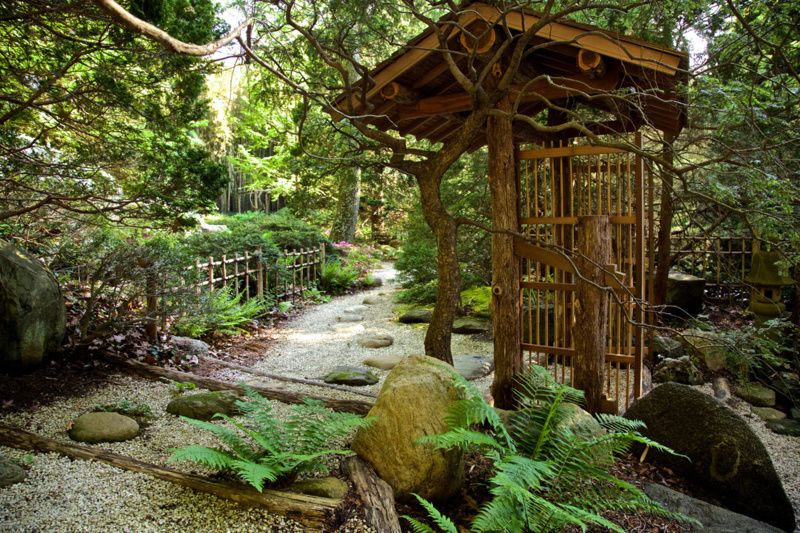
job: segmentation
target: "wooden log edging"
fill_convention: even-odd
[[[145,474],[172,483],[206,493],[247,506],[255,506],[260,507],[273,514],[284,516],[314,530],[323,530],[330,522],[339,507],[341,500],[266,489],[260,493],[253,488],[228,482],[212,480],[202,476],[184,473],[117,454],[89,447],[72,444],[40,436],[9,425],[0,424],[0,445],[28,451],[53,452],[77,459],[100,461],[120,469]]]
[[[194,383],[196,386],[210,390],[234,390],[243,394],[245,388],[236,384],[183,372],[116,357],[106,356],[104,360],[115,366],[146,378],[155,380],[164,379],[173,381]],[[249,386],[254,390],[266,398],[290,404],[298,404],[308,399],[321,401],[325,406],[335,411],[345,412],[366,415],[373,406],[372,402],[357,400],[347,400],[327,398],[318,396],[301,394],[288,391],[257,386]]]
[[[383,533],[401,533],[399,518],[395,506],[395,501],[392,488],[385,481],[378,477],[373,468],[362,459],[357,456],[346,458],[345,467],[349,474],[364,508],[367,524],[377,531]]]
[[[275,380],[295,383],[318,387],[327,388],[372,398],[376,398],[375,394],[356,390],[343,386],[316,381],[302,378],[298,378],[273,374],[235,363],[219,359],[211,356],[203,355],[197,355],[198,359],[236,370],[242,372]]]

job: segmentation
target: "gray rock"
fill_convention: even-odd
[[[363,368],[348,366],[337,366],[322,379],[327,383],[355,386],[363,386],[372,385],[378,382],[379,378],[371,371]]]
[[[677,307],[687,314],[692,316],[696,316],[702,311],[705,283],[704,279],[681,272],[677,271],[670,271],[668,276],[666,300],[666,305]]]
[[[0,456],[0,488],[5,487],[24,481],[28,473],[16,462]]]
[[[424,323],[428,323],[431,321],[432,311],[428,309],[418,308],[412,308],[403,313],[398,319],[398,321],[405,324]]]
[[[374,406],[368,415],[376,419],[368,428],[358,429],[351,448],[375,468],[377,474],[391,486],[399,500],[412,500],[411,492],[431,500],[438,501],[446,499],[459,491],[463,482],[463,453],[459,450],[445,450],[415,443],[421,436],[438,434],[447,430],[445,415],[453,402],[463,398],[463,393],[453,385],[453,370],[450,365],[428,356],[410,356],[392,370],[387,377]]]
[[[625,414],[627,418],[642,420],[647,426],[644,435],[690,458],[652,452],[648,456],[710,489],[725,505],[736,511],[788,530],[794,529],[794,513],[767,451],[758,437],[741,417],[714,398],[689,386],[673,383],[668,383],[657,387],[650,393],[635,402]]]
[[[362,347],[375,349],[380,348],[387,347],[393,344],[393,337],[385,334],[368,334],[360,337],[357,341],[358,345]]]
[[[491,330],[491,325],[488,321],[469,318],[458,318],[453,322],[452,332],[458,334],[472,334],[485,333]]]
[[[362,361],[364,365],[383,370],[391,370],[406,357],[402,355],[379,355],[367,357]]]
[[[767,422],[766,425],[769,429],[775,433],[793,437],[800,437],[800,421],[793,419],[784,419],[780,420],[772,420]]]
[[[212,391],[192,394],[186,394],[178,397],[169,402],[166,409],[167,412],[177,416],[182,416],[199,420],[211,420],[214,415],[218,413],[230,416],[235,416],[241,412],[236,402],[240,399],[238,394],[234,391]]]
[[[375,305],[381,303],[382,299],[380,297],[376,296],[366,296],[363,300],[362,304],[369,305]]]
[[[69,433],[70,438],[76,441],[88,443],[111,442],[125,441],[135,438],[139,433],[139,425],[134,419],[114,412],[92,412],[81,415],[74,421]]]
[[[728,350],[725,340],[718,334],[714,332],[695,329],[688,329],[681,332],[680,338],[686,352],[697,360],[703,362],[712,371],[717,371],[724,368]]]
[[[476,354],[458,355],[453,356],[454,367],[458,373],[468,380],[475,380],[486,376],[494,370],[494,361],[492,357]]]
[[[208,356],[210,346],[204,341],[187,337],[173,336],[170,340],[173,346],[181,352],[191,355],[200,356]]]
[[[717,376],[719,377],[715,377],[712,383],[715,398],[720,401],[730,404],[733,399],[729,382],[725,377]]]
[[[359,322],[363,321],[363,316],[349,313],[344,313],[341,315],[337,316],[337,321],[347,323],[352,323]]]
[[[791,418],[796,420],[800,420],[800,407],[792,407],[790,410],[790,416]]]
[[[344,310],[345,313],[360,315],[361,315],[369,309],[369,307],[365,305],[355,305],[350,307],[349,307]]]
[[[735,394],[752,405],[759,407],[771,407],[775,405],[776,401],[775,391],[758,383],[750,382],[736,387]]]
[[[357,334],[364,333],[366,329],[363,324],[347,322],[343,323],[335,323],[330,326],[330,330],[340,333],[348,333]]]
[[[53,275],[34,259],[30,258],[10,243],[0,240],[0,348],[0,368],[16,371],[21,371],[37,366],[47,356],[52,354],[58,350],[64,337],[66,322],[66,308],[58,285]]]
[[[689,356],[684,356],[676,359],[666,358],[656,365],[653,379],[658,382],[673,382],[694,385],[703,384],[703,375],[695,365]]]
[[[699,528],[695,528],[694,531],[721,533],[779,533],[783,531],[768,524],[697,499],[658,484],[650,483],[645,483],[643,490],[649,497],[663,505],[667,509],[696,519],[704,525]]]
[[[674,359],[679,358],[684,355],[684,349],[682,344],[678,340],[671,337],[663,336],[655,336],[653,340],[653,350],[655,354],[666,358],[670,358]]]
[[[763,420],[768,421],[786,419],[786,413],[770,407],[752,407],[751,410],[754,414]]]
[[[349,488],[346,482],[334,477],[325,477],[325,478],[302,480],[291,484],[288,488],[288,491],[303,494],[328,498],[341,499],[347,494]]]

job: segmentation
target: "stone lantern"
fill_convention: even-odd
[[[785,310],[785,306],[781,301],[781,291],[782,287],[792,284],[793,280],[786,276],[782,276],[776,264],[781,258],[780,253],[773,251],[753,251],[751,269],[745,280],[751,287],[750,292],[750,303],[748,308],[755,316],[755,322],[758,327],[765,322],[781,315]]]

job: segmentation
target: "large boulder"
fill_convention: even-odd
[[[139,434],[140,428],[137,422],[132,418],[113,412],[91,412],[82,415],[73,422],[69,435],[72,440],[88,443],[113,442],[126,441],[134,438]]]
[[[0,368],[16,371],[23,370],[36,366],[48,355],[58,350],[64,337],[66,321],[66,310],[63,298],[55,278],[37,261],[25,255],[10,243],[0,240]]]
[[[660,503],[667,509],[696,519],[702,524],[702,528],[694,529],[698,531],[725,533],[781,533],[781,530],[773,527],[768,524],[708,503],[676,491],[662,485],[651,483],[646,483],[643,488],[644,492],[654,500]]]
[[[207,421],[212,419],[215,414],[224,414],[229,416],[233,416],[242,413],[237,404],[239,397],[238,393],[234,391],[213,391],[182,395],[170,401],[166,408],[168,413],[178,416],[182,416],[194,419]]]
[[[678,271],[670,271],[668,276],[666,300],[666,305],[681,309],[684,313],[676,312],[680,316],[685,317],[686,315],[697,316],[702,310],[705,285],[705,280],[695,276]]]
[[[438,450],[429,445],[417,444],[419,437],[446,432],[447,428],[444,418],[452,403],[464,396],[453,384],[453,368],[442,361],[426,356],[414,355],[405,359],[389,373],[374,406],[368,415],[376,419],[369,427],[360,429],[355,435],[352,446],[353,450],[374,467],[378,475],[390,485],[399,499],[408,499],[412,492],[433,501],[447,499],[459,490],[463,482],[463,452],[456,450]]]
[[[655,461],[666,465],[710,489],[724,504],[732,509],[786,530],[793,530],[795,522],[792,506],[787,497],[767,451],[755,433],[741,417],[714,398],[688,386],[675,383],[668,383],[658,387],[634,403],[624,416],[641,420],[647,425],[644,435],[690,458],[660,453],[651,454]]]

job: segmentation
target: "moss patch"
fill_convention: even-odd
[[[491,287],[487,286],[480,286],[461,291],[461,301],[468,314],[479,317],[490,318],[491,314],[491,297],[492,299]]]

